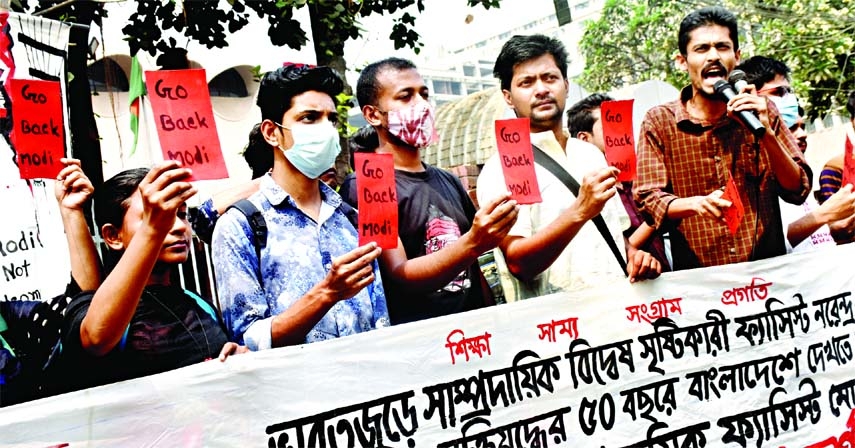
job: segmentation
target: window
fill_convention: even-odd
[[[471,76],[475,76],[475,67],[470,65],[465,65],[464,64],[463,69],[464,76],[470,77]]]
[[[434,80],[433,85],[433,93],[439,94],[454,95],[461,95],[461,83],[456,81]]]
[[[244,79],[235,68],[230,68],[216,76],[208,83],[208,87],[211,97],[221,97],[244,98],[249,96]]]
[[[129,83],[128,78],[118,63],[108,57],[97,61],[87,67],[87,76],[89,80],[90,90],[93,95],[97,95],[100,92],[127,92],[129,89]]]

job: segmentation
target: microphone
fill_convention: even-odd
[[[737,95],[737,91],[733,89],[735,85],[738,90],[747,85],[745,78],[745,73],[740,70],[733,70],[729,76],[729,80],[734,83],[734,86],[726,81],[722,80],[717,81],[714,86],[714,91],[728,102]],[[757,116],[751,111],[743,110],[735,113],[741,121],[752,133],[756,139],[760,139],[765,135],[766,129]]]

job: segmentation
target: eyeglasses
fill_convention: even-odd
[[[794,90],[791,86],[787,85],[780,85],[778,86],[772,87],[765,89],[758,90],[758,94],[764,94],[773,96],[782,97],[788,94],[793,94]]]

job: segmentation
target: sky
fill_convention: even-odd
[[[421,55],[431,55],[443,48],[448,50],[457,49],[543,16],[545,12],[554,12],[553,0],[502,0],[500,7],[487,10],[480,6],[468,8],[466,0],[432,0],[426,3],[424,12],[417,15],[415,29],[421,36],[421,40],[424,44]],[[361,21],[366,31],[362,39],[349,41],[345,49],[345,56],[350,67],[361,67],[371,62],[393,55],[413,59],[417,62],[421,59],[408,49],[395,50],[389,36],[393,23],[391,16],[370,16]],[[465,23],[466,16],[471,14],[473,19],[469,24]]]

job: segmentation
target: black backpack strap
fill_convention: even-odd
[[[260,285],[263,289],[263,283],[261,271],[261,251],[266,245],[268,230],[265,220],[260,210],[250,201],[246,199],[241,199],[230,206],[229,209],[234,208],[241,212],[246,218],[251,229],[253,242],[259,264],[257,273]]]
[[[358,213],[356,209],[343,200],[342,201],[340,207],[341,210],[344,214],[348,220],[358,232],[359,231],[358,224]]]
[[[532,148],[535,162],[539,165],[546,169],[557,178],[578,198],[579,194],[580,186],[570,173],[569,173],[554,160],[539,148],[532,144]],[[625,275],[627,275],[627,265],[602,216],[599,214],[592,220],[601,235],[605,240],[622,269]]]

